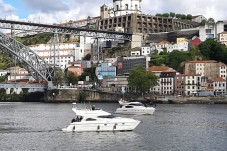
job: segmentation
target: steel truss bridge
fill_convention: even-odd
[[[24,45],[17,41],[12,37],[10,37],[2,33],[0,33],[0,50],[6,51],[7,52],[13,55],[20,61],[25,62],[21,65],[25,65],[23,67],[28,70],[31,75],[38,81],[42,80],[47,81],[52,81],[54,74],[54,69],[49,65],[33,51]],[[16,30],[29,31],[41,33],[67,34],[72,34],[80,36],[90,37],[101,38],[113,39],[122,40],[131,40],[131,38],[132,34],[116,32],[103,31],[86,29],[69,27],[66,27],[54,25],[40,24],[36,23],[24,22],[17,21],[5,20],[0,19],[0,28],[5,29]]]

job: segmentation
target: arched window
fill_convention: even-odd
[[[135,8],[135,10],[138,10],[138,5],[136,3]]]

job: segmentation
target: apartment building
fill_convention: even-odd
[[[185,86],[185,90],[184,94],[187,95],[194,95],[192,94],[196,93],[201,90],[201,75],[192,75],[188,74],[188,76],[186,73],[185,78],[185,82],[184,80],[185,85],[183,86]]]
[[[155,74],[155,75],[159,77],[158,80],[158,85],[151,89],[151,92],[156,94],[165,95],[170,95],[174,94],[175,90],[175,81],[176,71],[171,68],[164,66],[151,66],[153,67],[149,67],[148,70]]]
[[[222,21],[215,22],[213,19],[209,19],[207,23],[203,26],[200,26],[199,29],[199,36],[201,40],[201,41],[205,41],[207,39],[218,39],[218,34],[219,34],[223,32],[224,32],[224,22]]]
[[[215,95],[225,95],[226,93],[226,80],[220,77],[216,78],[214,78],[213,81],[213,90]]]
[[[214,60],[198,60],[196,61],[190,61],[185,64],[185,74],[189,74],[198,75],[198,74],[202,76],[207,76],[205,77],[213,78],[220,77],[219,71],[220,69],[219,70],[220,65],[219,62],[218,62]]]
[[[8,69],[10,74],[9,74],[8,78],[8,82],[22,82],[35,81],[35,79],[29,74],[27,70],[18,66],[14,67],[12,67]]]
[[[218,41],[227,46],[227,31],[225,31],[223,32],[218,34]]]
[[[183,95],[187,96],[192,95],[195,93],[196,93],[201,90],[201,85],[202,79],[201,75],[184,74],[178,74],[177,76],[176,74],[175,85],[176,89],[175,94],[179,95]]]
[[[128,75],[133,68],[141,66],[145,67],[147,69],[149,66],[150,57],[142,56],[132,56],[130,57],[117,57],[117,75],[120,76],[124,75]]]
[[[55,45],[51,44],[41,44],[33,45],[29,46],[31,50],[35,51],[35,52],[49,64],[51,65],[60,67],[61,69],[65,69],[70,63],[78,60],[82,60],[85,54],[84,53],[84,45],[76,42],[72,42],[74,43],[59,43]]]

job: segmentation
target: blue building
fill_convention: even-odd
[[[96,74],[98,78],[98,79],[102,79],[106,77],[115,77],[116,75],[116,68],[113,64],[112,66],[112,63],[108,63],[104,62],[105,63],[101,63],[100,66],[96,68]]]

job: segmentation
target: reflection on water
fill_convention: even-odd
[[[132,116],[128,115],[125,117],[131,117],[143,121],[134,131],[130,132],[81,132],[63,133],[61,129],[68,126],[69,123],[74,116],[74,114],[71,110],[71,104],[54,104],[32,103],[0,103],[0,151],[11,150],[45,150],[43,151],[56,150],[62,151],[65,150],[93,150],[128,151],[135,151],[166,150],[171,151],[194,150],[210,150],[227,151],[227,105],[159,105],[155,108],[157,109],[154,115]],[[110,112],[114,112],[118,106],[118,104],[110,103],[96,103],[95,106],[101,108]]]

